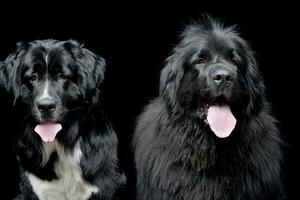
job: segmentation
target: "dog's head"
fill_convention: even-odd
[[[174,114],[178,114],[204,122],[213,121],[217,123],[209,123],[215,125],[214,129],[223,129],[219,126],[228,126],[226,131],[216,133],[221,137],[225,137],[229,135],[234,127],[237,119],[240,115],[251,115],[260,110],[264,93],[264,86],[258,71],[253,53],[246,41],[243,40],[236,31],[234,27],[226,27],[209,17],[198,23],[188,26],[183,33],[181,42],[175,47],[172,55],[167,59],[167,63],[161,74],[160,94],[166,102],[170,112]]]
[[[41,40],[27,43],[18,43],[16,52],[10,55],[2,64],[0,72],[2,85],[10,92],[14,95],[15,104],[22,104],[25,108],[29,117],[32,117],[36,124],[51,124],[64,123],[65,117],[68,113],[74,110],[95,104],[98,98],[99,86],[103,78],[105,63],[102,58],[94,54],[75,41]]]

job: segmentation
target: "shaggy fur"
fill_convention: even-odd
[[[282,159],[281,142],[275,120],[272,116],[270,107],[266,99],[264,84],[252,51],[246,41],[240,37],[234,27],[226,27],[219,22],[208,17],[199,22],[187,26],[182,35],[180,43],[175,47],[171,55],[166,61],[166,65],[162,71],[160,81],[160,94],[145,109],[138,119],[134,137],[135,164],[137,173],[137,200],[183,200],[267,200],[282,199],[281,172],[280,173]],[[232,134],[227,138],[222,139],[215,136],[207,124],[205,106],[218,101],[226,102],[230,107],[237,120],[237,124]],[[234,70],[237,78],[233,80],[233,86],[221,91],[210,83],[209,74],[218,65],[226,66]]]
[[[13,96],[16,109],[16,122],[19,131],[16,139],[15,148],[20,168],[20,192],[16,199],[28,200],[43,199],[97,199],[106,200],[116,198],[116,192],[125,182],[125,176],[120,173],[117,156],[117,137],[105,116],[99,100],[100,91],[99,87],[104,77],[105,61],[75,41],[41,40],[27,43],[18,43],[16,52],[8,56],[5,61],[1,63],[0,74],[1,86],[7,90],[9,94]],[[38,134],[34,132],[34,127],[38,124],[51,121],[62,124],[62,130],[58,133],[54,142],[46,143],[42,141]],[[56,106],[51,114],[44,116],[37,107],[39,96],[44,95],[45,89],[54,101]]]

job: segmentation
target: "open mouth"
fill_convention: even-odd
[[[54,141],[57,134],[62,128],[62,125],[59,123],[49,122],[45,122],[47,123],[37,124],[34,130],[41,138],[44,142],[52,142]]]
[[[204,113],[204,120],[209,126],[212,131],[217,137],[221,138],[225,138],[229,136],[231,136],[230,135],[234,129],[237,121],[233,114],[229,105],[226,100],[222,97],[211,103],[207,104],[206,104],[200,108],[201,113]]]

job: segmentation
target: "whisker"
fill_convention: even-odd
[[[30,109],[29,111],[25,116],[22,121],[24,122],[31,114],[31,113]]]
[[[251,94],[247,91],[243,90],[236,90],[237,93],[242,93],[247,95]]]
[[[71,112],[77,110],[85,108],[82,106],[81,107],[77,107],[69,110],[67,110],[67,112]]]
[[[60,117],[63,117],[67,115],[68,113],[78,110],[85,108],[86,107],[80,106],[82,107],[78,107],[68,110],[67,109],[65,113],[64,111],[64,114]]]

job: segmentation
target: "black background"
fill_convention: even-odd
[[[290,199],[299,199],[300,193],[298,183],[299,178],[300,144],[297,122],[299,121],[298,110],[299,77],[298,66],[299,51],[298,46],[298,29],[297,13],[292,10],[297,7],[286,2],[266,5],[253,2],[225,3],[197,1],[193,2],[169,3],[169,5],[140,3],[141,4],[120,4],[116,2],[110,5],[86,3],[83,5],[75,2],[67,4],[52,2],[32,5],[13,2],[9,5],[1,5],[0,22],[0,60],[4,60],[8,55],[14,51],[16,42],[50,38],[63,40],[72,38],[84,43],[86,47],[105,58],[108,65],[103,89],[104,99],[104,105],[119,137],[121,165],[129,177],[129,185],[128,200],[132,197],[134,182],[133,178],[132,157],[130,150],[130,143],[136,117],[144,106],[158,93],[159,74],[165,59],[178,40],[178,36],[183,25],[205,12],[222,19],[228,24],[238,24],[243,37],[249,41],[256,52],[266,84],[268,97],[273,106],[274,115],[279,119],[283,138],[287,144],[285,148],[284,175],[286,189]],[[0,125],[1,185],[1,199],[10,199],[15,194],[16,180],[16,168],[12,146],[13,135],[11,130],[16,126],[14,119],[17,113],[13,113],[11,108],[12,102],[1,92],[0,97]]]

